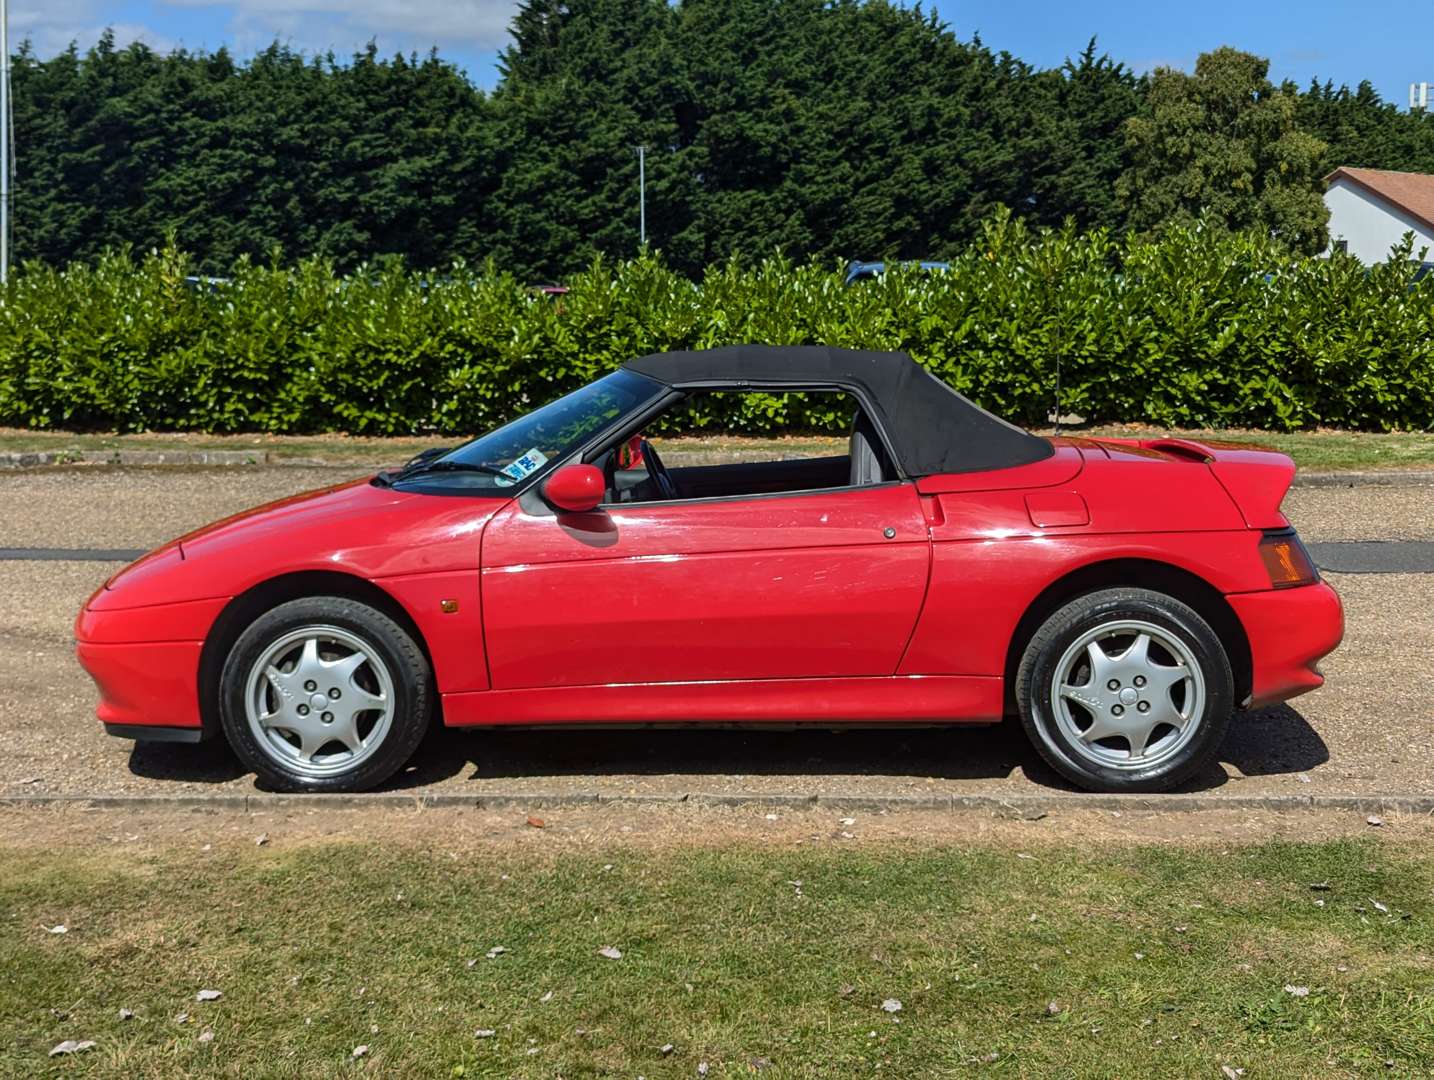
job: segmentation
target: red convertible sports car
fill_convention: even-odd
[[[88,600],[76,623],[78,657],[100,688],[99,717],[115,736],[195,742],[221,734],[267,786],[291,791],[371,789],[403,766],[436,716],[446,725],[813,724],[821,727],[987,723],[1018,715],[1035,748],[1064,778],[1089,789],[1150,792],[1181,783],[1212,760],[1234,712],[1286,699],[1322,684],[1317,662],[1341,641],[1343,611],[1279,509],[1295,468],[1282,454],[1178,439],[1040,439],[981,410],[901,353],[748,346],[647,356],[458,449],[428,451],[401,469],[264,506],[170,542],[117,574]],[[826,394],[852,417],[847,455],[667,468],[644,433],[710,409],[713,395],[786,393]]]

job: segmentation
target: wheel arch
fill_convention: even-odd
[[[1225,650],[1233,674],[1236,703],[1246,702],[1251,692],[1253,671],[1251,649],[1245,630],[1233,608],[1218,589],[1191,571],[1158,560],[1139,558],[1118,558],[1087,564],[1051,582],[1027,607],[1012,633],[1004,666],[1005,708],[1008,716],[1017,713],[1015,693],[1017,671],[1026,648],[1038,629],[1054,612],[1078,596],[1112,587],[1136,587],[1162,593],[1191,606],[1210,625]]]
[[[431,669],[434,661],[423,633],[408,611],[395,597],[373,582],[350,573],[318,570],[286,573],[263,581],[231,599],[217,617],[205,639],[198,668],[198,695],[202,726],[206,738],[219,735],[222,730],[218,710],[218,689],[224,663],[234,643],[254,619],[277,605],[307,596],[338,596],[369,605],[394,619],[417,643]],[[435,695],[435,718],[441,713],[441,700]]]

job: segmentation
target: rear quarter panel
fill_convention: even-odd
[[[1045,589],[1074,571],[1108,560],[1137,559],[1159,562],[1191,572],[1224,594],[1269,589],[1257,552],[1259,533],[1251,531],[1227,492],[1204,463],[1176,461],[1139,450],[1111,452],[1094,445],[1082,448],[1086,466],[1067,483],[1035,488],[953,492],[932,496],[933,572],[922,614],[898,674],[1002,675],[1011,638],[1022,615]],[[1080,501],[1088,511],[1089,523],[1039,526],[1036,506],[1048,506],[1054,495]],[[1028,503],[1031,491],[1039,491],[1042,502]]]

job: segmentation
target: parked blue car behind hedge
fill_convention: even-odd
[[[887,263],[879,261],[871,262],[852,261],[847,268],[844,284],[850,286],[860,281],[873,279],[885,272]],[[949,263],[936,261],[905,261],[893,265],[902,266],[918,266],[924,272],[949,269]]]

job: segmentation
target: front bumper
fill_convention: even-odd
[[[196,741],[205,735],[198,695],[199,664],[206,633],[226,600],[218,599],[115,610],[98,610],[88,606],[80,612],[75,625],[77,659],[99,688],[100,700],[95,713],[109,732],[123,737],[161,740]]]
[[[165,727],[153,725],[134,725],[108,723],[104,725],[107,734],[117,737],[144,741],[195,744],[202,742],[206,737],[206,732],[201,728]]]
[[[75,645],[79,662],[95,682],[100,694],[96,715],[105,724],[125,727],[150,726],[191,729],[202,729],[197,690],[199,661],[203,642],[174,642],[107,644],[80,641]]]
[[[1324,680],[1317,662],[1335,649],[1342,640],[1344,628],[1342,605],[1337,593],[1325,582],[1294,588],[1226,596],[1244,628],[1251,648],[1252,682],[1249,707],[1256,708],[1283,701],[1322,686]]]

